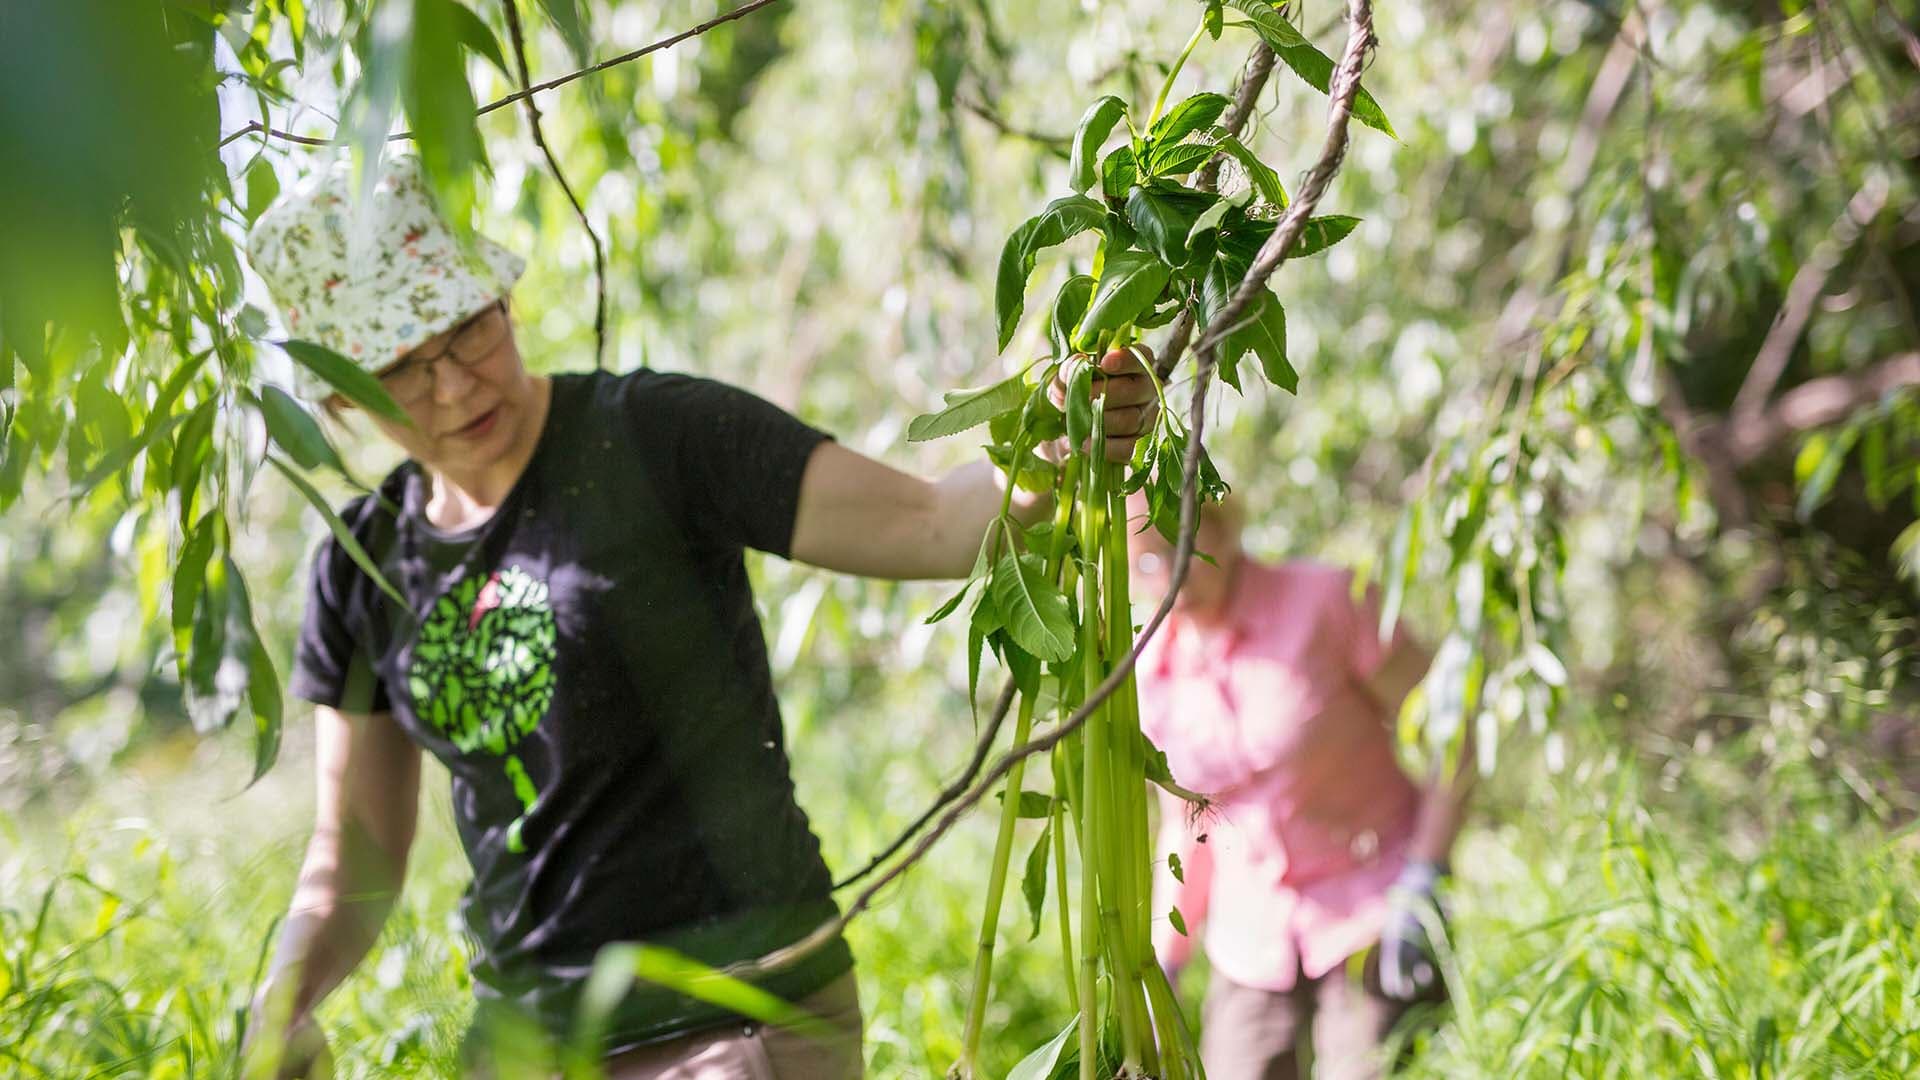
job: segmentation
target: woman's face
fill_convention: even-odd
[[[430,469],[460,473],[482,470],[506,458],[535,433],[527,430],[535,421],[535,385],[518,352],[505,302],[500,300],[416,348],[380,375],[382,383],[412,420],[411,428],[374,415],[374,423],[412,458]]]

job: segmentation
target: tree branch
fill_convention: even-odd
[[[942,789],[931,806],[910,824],[892,841],[859,870],[834,883],[833,890],[838,891],[866,877],[889,859],[931,821],[940,810],[965,794],[987,759],[1014,701],[1016,684],[1010,677],[1003,686],[988,722],[977,739],[972,758],[959,777]]]
[[[1784,393],[1759,416],[1744,419],[1730,418],[1711,433],[1735,466],[1747,465],[1793,435],[1838,422],[1855,411],[1897,391],[1920,385],[1920,351],[1897,354],[1859,370],[1812,379]]]
[[[970,97],[962,96],[957,100],[960,106],[984,121],[1002,134],[1040,144],[1059,156],[1068,156],[1070,137],[1034,131],[1015,127],[1001,117],[983,102]]]
[[[1784,304],[1776,315],[1732,404],[1730,419],[1735,428],[1758,421],[1814,311],[1831,274],[1884,205],[1889,185],[1877,169],[1851,198],[1826,237],[1795,272],[1789,284]]]
[[[1142,628],[1133,647],[1072,715],[1045,734],[1007,752],[963,797],[952,804],[906,856],[858,894],[842,914],[824,923],[799,941],[757,959],[728,966],[726,975],[750,980],[785,969],[838,938],[852,920],[869,908],[879,893],[913,866],[1020,761],[1047,751],[1077,731],[1132,674],[1139,657],[1169,613],[1190,569],[1198,521],[1198,475],[1203,446],[1207,392],[1217,360],[1218,333],[1210,333],[1197,350],[1187,446],[1183,463],[1180,531],[1167,589],[1155,613]],[[1344,156],[1347,129],[1364,62],[1374,43],[1370,0],[1349,0],[1350,29],[1347,47],[1331,81],[1327,137],[1320,156],[1283,222],[1265,245],[1214,329],[1223,329],[1260,289],[1294,244]]]
[[[523,99],[532,138],[544,156],[551,172],[572,206],[592,245],[596,280],[596,313],[595,317],[596,369],[606,370],[607,293],[604,245],[544,136],[539,108],[529,92]],[[502,0],[502,8],[506,18],[520,80],[523,88],[531,85],[525,38],[517,9],[518,0]]]
[[[687,30],[593,65],[541,83],[525,87],[521,90],[490,102],[477,109],[476,116],[482,116],[541,92],[552,89],[667,48],[770,5],[780,0],[753,0],[748,3]],[[257,133],[303,145],[323,147],[343,144],[339,134],[326,138],[299,136],[269,127],[259,122],[253,122],[219,140],[220,147],[248,134]],[[410,130],[388,135],[388,142],[414,138]]]

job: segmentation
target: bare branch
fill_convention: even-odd
[[[485,115],[538,93],[552,89],[667,48],[770,5],[780,0],[755,0],[687,30],[593,65],[541,83],[525,87],[521,90],[490,102],[476,110],[476,116]],[[338,133],[329,138],[298,136],[254,122],[220,139],[218,146],[223,146],[247,134],[258,133],[303,145],[321,147],[341,145],[343,141]],[[410,130],[388,135],[388,142],[414,138]]]
[[[592,245],[596,279],[595,353],[596,369],[604,370],[606,365],[607,290],[604,245],[589,219],[580,200],[565,175],[557,158],[544,137],[539,108],[530,93],[522,97],[532,137],[544,156],[551,172],[572,206]],[[531,84],[525,39],[517,8],[518,0],[502,0],[502,8],[507,22],[520,81],[524,88]]]
[[[1061,156],[1067,156],[1071,139],[1066,136],[1033,131],[1014,126],[1000,116],[983,102],[970,97],[961,96],[957,101],[960,106],[984,121],[1002,134],[1036,143]]]
[[[1753,424],[1760,416],[1779,381],[1833,271],[1884,206],[1889,187],[1883,175],[1876,169],[1849,201],[1828,234],[1795,273],[1788,286],[1786,298],[1761,345],[1755,359],[1731,406],[1731,423],[1736,427]]]
[[[1014,701],[1016,684],[1010,677],[1004,684],[988,721],[977,740],[973,755],[963,772],[939,793],[932,805],[859,870],[841,879],[832,886],[836,892],[866,877],[888,860],[932,820],[940,810],[965,794],[987,759]]]
[[[1841,421],[1855,411],[1899,390],[1920,386],[1920,352],[1908,352],[1891,356],[1863,369],[1813,379],[1788,390],[1760,415],[1744,420],[1731,419],[1714,433],[1734,465],[1743,467],[1793,435]]]
[[[1198,475],[1203,446],[1207,392],[1215,366],[1218,342],[1204,338],[1198,351],[1182,480],[1181,523],[1168,587],[1155,613],[1141,629],[1133,647],[1073,714],[1045,734],[1007,752],[963,797],[951,804],[904,858],[855,896],[843,914],[824,923],[797,942],[752,961],[739,962],[724,969],[729,976],[751,980],[789,967],[838,938],[852,920],[871,906],[878,894],[913,866],[1020,761],[1049,750],[1074,733],[1131,676],[1138,659],[1171,610],[1190,569],[1198,523]],[[1344,157],[1348,124],[1365,60],[1373,45],[1371,0],[1349,0],[1350,29],[1347,47],[1331,81],[1328,134],[1320,156],[1288,214],[1266,245],[1216,326],[1231,325],[1236,302],[1243,309],[1292,246]]]

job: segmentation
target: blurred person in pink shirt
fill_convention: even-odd
[[[1239,513],[1231,501],[1204,511],[1196,546],[1213,564],[1196,557],[1172,612],[1141,658],[1138,673],[1141,719],[1148,737],[1165,752],[1176,783],[1214,797],[1213,811],[1191,822],[1185,802],[1164,794],[1154,897],[1156,953],[1172,974],[1186,964],[1194,940],[1202,940],[1212,971],[1203,1013],[1202,1055],[1210,1080],[1286,1080],[1307,1075],[1301,1037],[1310,1032],[1311,1062],[1320,1078],[1377,1077],[1387,1070],[1380,1045],[1413,1005],[1445,998],[1422,917],[1446,868],[1472,778],[1470,768],[1448,767],[1422,786],[1405,774],[1394,755],[1393,726],[1401,701],[1426,673],[1432,655],[1402,628],[1383,644],[1373,597],[1357,598],[1351,572],[1308,561],[1262,564],[1241,550]],[[1133,539],[1134,574],[1142,600],[1156,604],[1168,585],[1172,551],[1155,529],[1147,528]],[[1173,926],[1171,908],[1178,908],[1191,938]],[[1357,956],[1363,975],[1352,979],[1347,961]]]

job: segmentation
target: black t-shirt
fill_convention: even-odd
[[[289,690],[297,697],[351,712],[390,712],[412,739],[448,766],[458,834],[475,873],[462,912],[478,947],[473,967],[479,996],[532,1013],[558,1035],[569,1030],[578,993],[599,947],[618,940],[658,943],[718,967],[787,946],[835,913],[828,872],[794,792],[763,637],[742,559],[743,547],[788,553],[804,464],[824,436],[761,398],[708,380],[645,371],[554,376],[549,414],[530,465],[490,521],[458,536],[438,532],[424,518],[428,478],[410,461],[386,477],[380,493],[348,504],[341,517],[407,601],[404,611],[329,538],[318,552]],[[729,1021],[727,1011],[645,985],[628,997],[609,1032],[612,1051]],[[852,965],[842,942],[761,984],[791,1001],[823,986]]]

